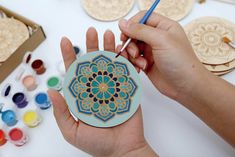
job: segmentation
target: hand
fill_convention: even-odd
[[[69,143],[93,156],[102,157],[107,157],[111,156],[115,157],[124,156],[136,156],[147,155],[155,156],[155,154],[152,150],[148,145],[145,140],[143,132],[143,126],[141,109],[139,108],[133,117],[123,124],[112,128],[96,128],[88,125],[80,121],[75,121],[71,115],[64,99],[58,92],[50,90],[48,92],[51,99],[53,103],[54,109],[54,114],[59,127],[64,137]],[[73,47],[71,43],[67,38],[63,38],[61,44],[62,53],[64,60],[66,69],[67,71],[70,66],[76,59],[75,53]],[[87,33],[87,52],[98,51],[98,36],[96,31],[94,28],[90,28]],[[115,52],[115,39],[113,34],[111,31],[107,31],[104,35],[104,49],[107,51]]]
[[[149,19],[146,25],[138,24],[138,21],[144,16],[145,12],[140,12],[129,21],[123,20],[119,21],[119,26],[122,32],[121,39],[124,43],[127,39],[128,36],[135,40],[128,46],[126,50],[128,54],[129,60],[138,68],[143,69],[154,85],[165,95],[174,99],[178,99],[179,96],[183,91],[186,92],[190,91],[193,86],[195,80],[199,80],[201,75],[205,75],[207,72],[200,62],[198,60],[181,26],[177,23],[167,18],[154,13]],[[140,56],[143,51],[144,55]]]

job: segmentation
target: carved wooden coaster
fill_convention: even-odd
[[[192,45],[197,56],[202,63],[212,65],[222,65],[226,63],[228,63],[234,60],[235,58],[235,49],[222,41],[223,37],[225,36],[229,38],[233,41],[235,41],[235,24],[232,23],[224,19],[215,17],[205,17],[194,20],[187,25],[186,24],[185,29],[186,33]]]
[[[129,12],[132,8],[134,4],[134,0],[82,0],[82,3],[83,7],[88,14],[89,15],[94,18],[98,20],[105,21],[113,21],[118,19],[124,16],[129,13]]]
[[[15,52],[16,49],[26,41],[29,37],[29,33],[27,28],[25,24],[19,21],[12,18],[0,18],[0,62],[4,62],[11,54]]]
[[[193,0],[161,0],[159,4],[155,10],[156,12],[173,20],[178,21],[182,19],[189,14],[193,7],[195,1]],[[156,0],[138,0],[139,4],[140,10],[148,10],[154,2]]]

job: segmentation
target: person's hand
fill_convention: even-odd
[[[201,75],[205,75],[208,73],[196,57],[183,29],[178,23],[160,15],[153,13],[147,22],[146,25],[138,24],[138,21],[144,16],[145,12],[141,12],[128,21],[122,19],[119,23],[119,26],[122,32],[121,39],[124,43],[127,39],[127,37],[131,37],[133,40],[127,48],[125,53],[128,53],[128,57],[131,62],[135,65],[137,69],[143,69],[152,82],[160,92],[174,99],[178,99],[179,95],[183,92],[189,92],[193,87],[195,80],[200,80]]]
[[[101,157],[105,157],[134,156],[155,156],[155,154],[152,150],[148,145],[144,138],[142,116],[141,109],[140,107],[133,117],[123,124],[112,128],[96,128],[88,125],[80,121],[75,121],[70,113],[66,103],[63,97],[56,91],[50,90],[48,93],[52,101],[54,108],[54,114],[59,127],[64,137],[69,143],[93,156]],[[73,47],[71,43],[67,38],[63,38],[61,43],[61,47],[62,53],[67,71],[70,66],[76,59],[75,53]],[[87,52],[91,52],[99,50],[98,45],[98,36],[96,31],[94,28],[90,28],[87,33]],[[104,38],[104,49],[107,51],[115,52],[115,39],[113,33],[110,31],[106,31]]]

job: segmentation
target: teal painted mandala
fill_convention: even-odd
[[[98,52],[94,53],[91,53],[79,58],[70,68],[65,80],[64,91],[66,100],[73,114],[78,118],[86,123],[94,126],[103,127],[107,127],[117,125],[129,119],[134,113],[137,110],[139,101],[137,96],[140,95],[140,82],[138,78],[138,75],[134,67],[125,59],[121,57],[117,59],[115,58],[115,54],[108,52]]]

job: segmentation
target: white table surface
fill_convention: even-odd
[[[222,139],[218,136],[200,120],[185,108],[173,101],[160,94],[151,84],[142,73],[142,80],[144,83],[144,93],[142,103],[145,133],[147,140],[158,153],[161,157],[235,157],[235,150]],[[13,0],[0,0],[0,4],[38,23],[42,25],[47,36],[46,41],[35,50],[33,58],[41,58],[46,62],[48,69],[46,74],[38,78],[40,81],[40,86],[37,90],[46,91],[46,85],[45,80],[52,75],[58,75],[56,68],[56,64],[61,58],[59,45],[61,37],[66,36],[70,38],[74,44],[78,45],[85,51],[85,33],[89,26],[93,26],[97,28],[102,44],[102,34],[107,29],[113,30],[118,38],[120,33],[117,26],[117,22],[111,22],[107,23],[97,21],[89,17],[83,10],[80,4],[80,0]],[[30,137],[30,141],[24,146],[19,148],[9,143],[0,148],[0,157],[63,157],[86,157],[87,155],[69,144],[64,140],[58,128],[52,113],[52,109],[41,112],[43,118],[43,122],[39,127],[32,129],[27,129],[21,122],[17,124],[17,127],[24,127],[27,133]],[[190,15],[180,22],[183,25],[198,17],[205,16],[217,16],[229,19],[234,22],[235,20],[235,6],[208,0],[207,3],[202,5],[196,4]],[[16,72],[14,72],[0,85],[1,89],[6,83],[10,82],[14,84],[13,92],[24,90],[22,85],[14,80]],[[223,77],[223,78],[231,83],[235,84],[235,71]],[[35,107],[32,100],[28,108],[23,110],[17,111],[17,115],[21,117],[24,111]],[[0,97],[1,102],[6,102],[6,108],[11,108],[13,105],[11,101]],[[128,18],[138,12],[138,6],[136,5],[127,17]],[[31,92],[29,96],[31,100],[36,92]],[[0,122],[0,128],[4,125]]]

